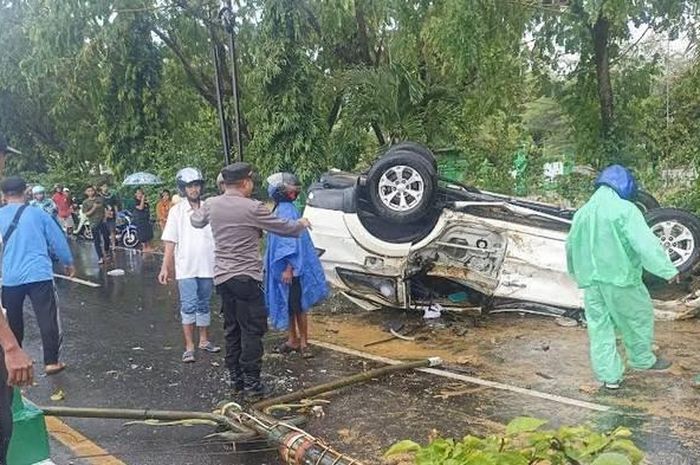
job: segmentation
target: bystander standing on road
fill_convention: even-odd
[[[194,334],[196,325],[199,335],[199,349],[211,353],[219,353],[221,349],[210,341],[208,331],[211,321],[210,301],[213,289],[214,265],[214,241],[210,226],[199,229],[192,226],[190,219],[193,213],[200,208],[204,181],[202,174],[198,169],[189,167],[179,171],[176,176],[178,190],[184,199],[170,210],[161,238],[164,243],[164,258],[158,279],[161,284],[166,285],[174,269],[180,296],[181,315],[185,342],[185,350],[182,357],[183,363],[195,362],[195,349]]]
[[[313,356],[308,347],[308,311],[328,296],[328,289],[323,269],[309,233],[305,231],[298,237],[285,237],[269,232],[266,243],[265,266],[265,296],[271,324],[275,330],[289,330],[289,338],[277,347],[279,353],[285,354],[298,351],[306,358]],[[297,221],[301,216],[294,203],[301,189],[301,185],[296,177],[289,173],[276,173],[268,178],[268,193],[275,203],[274,213],[277,217]]]
[[[268,395],[270,390],[260,379],[264,349],[262,339],[267,329],[267,314],[262,287],[262,260],[260,254],[260,239],[264,230],[287,236],[297,236],[310,226],[307,219],[293,221],[275,217],[261,202],[251,199],[254,186],[252,166],[248,163],[238,162],[223,168],[222,173],[225,186],[225,194],[207,199],[200,208],[193,213],[191,220],[193,227],[202,228],[211,225],[215,243],[215,283],[223,301],[226,342],[226,364],[230,373],[232,385],[236,391],[243,390],[246,398],[250,400]]]
[[[145,253],[152,252],[151,242],[153,239],[153,228],[151,223],[150,210],[150,206],[147,200],[147,197],[143,189],[138,188],[135,193],[134,197],[135,201],[135,205],[133,213],[133,220],[137,230],[139,241],[142,245],[142,251]]]
[[[88,186],[85,191],[86,197],[82,205],[82,209],[89,222],[92,233],[94,245],[98,258],[98,263],[102,264],[107,260],[111,258],[110,239],[109,231],[105,223],[105,209],[103,197],[97,195],[94,186]]]
[[[3,239],[2,288],[2,303],[7,312],[7,316],[10,326],[21,346],[24,334],[23,309],[25,298],[29,297],[38,323],[43,347],[45,370],[46,374],[55,374],[66,366],[58,360],[62,336],[58,304],[53,281],[53,264],[49,254],[49,249],[56,255],[70,276],[74,275],[73,259],[65,235],[56,221],[38,208],[27,208],[24,199],[25,183],[23,179],[16,177],[10,177],[3,180],[0,187],[8,205],[0,209],[0,230]]]
[[[32,200],[30,201],[30,205],[37,208],[41,209],[57,221],[58,221],[58,210],[56,205],[52,199],[46,196],[46,190],[42,185],[37,185],[32,188]]]
[[[56,206],[58,213],[58,219],[65,232],[69,235],[71,234],[74,226],[72,215],[72,202],[68,190],[63,188],[61,185],[55,185],[52,199]]]
[[[100,186],[100,191],[99,195],[103,198],[105,210],[105,216],[104,220],[105,226],[109,234],[109,242],[112,251],[116,245],[116,220],[118,212],[120,211],[122,207],[120,198],[118,194],[110,190],[109,182],[105,181]]]
[[[12,405],[13,386],[31,386],[33,382],[33,362],[21,348],[9,325],[4,312],[0,308],[0,346],[2,353],[0,360],[0,465],[7,465],[7,456],[13,428]],[[20,153],[8,146],[4,136],[0,133],[0,177],[4,172],[5,157],[7,153]],[[3,204],[7,201],[3,197]]]
[[[159,225],[161,232],[163,231],[167,222],[169,212],[172,206],[171,197],[170,191],[166,189],[162,191],[160,195],[160,199],[156,206],[156,214]],[[182,196],[184,194],[181,192]]]
[[[678,280],[678,273],[659,241],[647,225],[642,213],[630,200],[635,198],[637,190],[636,182],[630,171],[620,165],[612,165],[602,172],[596,182],[597,190],[588,202],[576,212],[566,243],[567,261],[570,274],[584,291],[584,305],[590,344],[590,358],[596,378],[608,389],[619,389],[626,368],[617,348],[617,333],[621,336],[626,352],[627,363],[635,370],[666,370],[672,363],[655,356],[653,351],[654,327],[654,311],[649,293],[642,280],[643,270],[669,281]]]

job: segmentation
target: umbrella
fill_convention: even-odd
[[[163,181],[156,175],[146,172],[138,172],[130,175],[126,177],[122,184],[125,186],[158,185],[163,184]]]

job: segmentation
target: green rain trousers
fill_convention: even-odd
[[[625,367],[617,350],[616,334],[620,335],[624,344],[629,365],[636,369],[647,369],[657,361],[652,351],[654,328],[654,317],[653,306],[648,292],[642,281],[643,269],[668,281],[678,273],[659,241],[647,225],[642,214],[632,203],[622,199],[614,190],[603,185],[576,214],[566,244],[568,269],[570,274],[584,291],[584,304],[590,342],[590,357],[594,372],[599,382],[621,382]]]
[[[652,349],[654,330],[654,315],[652,303],[646,287],[642,284],[635,286],[623,287],[607,284],[596,284],[585,289],[584,303],[590,344],[590,357],[594,373],[597,379],[605,384],[622,381],[625,367],[617,348],[616,331],[620,333],[625,349],[628,363],[632,368],[642,370],[650,368],[657,361]]]

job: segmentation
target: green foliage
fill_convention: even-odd
[[[564,427],[557,430],[540,430],[547,422],[539,419],[527,417],[519,417],[508,423],[504,436],[490,436],[483,438],[468,435],[460,441],[440,438],[423,447],[410,440],[401,441],[390,448],[384,456],[389,457],[400,454],[412,454],[416,465],[530,465],[539,463],[553,465],[638,465],[643,459],[643,453],[630,441],[631,432],[623,427],[606,434],[598,433],[583,427]]]
[[[314,90],[319,76],[311,61],[307,47],[307,14],[300,2],[284,0],[266,0],[263,4],[263,17],[260,27],[260,32],[264,38],[259,46],[258,57],[264,57],[254,70],[253,79],[260,91],[260,105],[252,115],[252,121],[256,123],[258,134],[252,141],[250,149],[257,164],[263,172],[294,171],[307,183],[324,168],[324,156],[326,152],[326,132],[321,129],[321,119],[315,99]]]
[[[279,170],[294,170],[307,183],[327,169],[363,170],[390,144],[409,138],[426,144],[454,167],[453,177],[489,190],[514,193],[513,158],[520,149],[527,154],[527,169],[520,175],[518,193],[536,196],[560,194],[558,198],[576,204],[588,196],[589,178],[574,176],[548,187],[542,178],[542,163],[570,157],[578,164],[598,169],[612,161],[627,163],[638,172],[646,187],[665,201],[700,211],[699,186],[678,190],[660,182],[660,170],[675,168],[700,169],[700,61],[695,57],[679,61],[668,73],[663,50],[635,42],[641,29],[662,37],[692,30],[697,14],[689,0],[572,0],[562,8],[527,1],[459,0],[250,0],[235,6],[245,158],[257,164],[263,175]],[[169,181],[183,165],[198,165],[212,180],[223,163],[213,78],[212,45],[218,46],[226,58],[221,71],[228,70],[227,38],[217,18],[219,0],[164,2],[152,0],[90,0],[0,0],[0,128],[25,155],[9,158],[7,171],[38,179],[86,182],[106,168],[119,179],[133,171],[151,170]],[[614,107],[613,129],[604,135],[591,29],[601,17],[609,23],[608,51]],[[223,82],[227,103],[231,104],[231,82]]]

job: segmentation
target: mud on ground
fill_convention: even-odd
[[[316,339],[399,360],[410,360],[439,355],[448,369],[485,379],[610,406],[626,415],[591,415],[587,412],[574,412],[557,404],[545,405],[539,401],[531,403],[537,408],[527,414],[551,419],[555,423],[570,424],[569,420],[592,421],[600,427],[629,426],[636,430],[637,438],[654,463],[697,463],[700,459],[686,454],[700,454],[700,441],[696,433],[700,424],[700,392],[692,387],[692,379],[700,370],[700,356],[698,348],[699,321],[656,322],[656,340],[659,353],[675,363],[667,373],[627,372],[623,389],[617,392],[601,392],[595,382],[589,365],[587,333],[583,327],[561,327],[551,318],[512,314],[476,317],[446,316],[446,328],[430,329],[423,326],[420,314],[394,310],[371,312],[359,311],[338,296],[313,313],[313,335]],[[432,390],[433,406],[425,405],[415,411],[409,407],[403,412],[392,412],[406,424],[421,422],[445,430],[445,422],[425,417],[425,412],[434,409],[437,418],[440,403],[452,402],[450,429],[452,435],[496,432],[508,419],[525,413],[528,399],[513,399],[512,408],[506,408],[503,415],[492,415],[477,419],[470,401],[463,410],[465,399],[495,398],[502,400],[512,395],[487,388],[452,382]],[[387,327],[401,328],[400,333],[408,333],[415,341],[395,340],[371,344],[391,337]],[[353,431],[338,433],[338,440],[352,443]],[[369,443],[374,432],[365,429]],[[461,412],[468,412],[468,418],[458,419]],[[419,401],[406,399],[407,404],[418,405]]]

